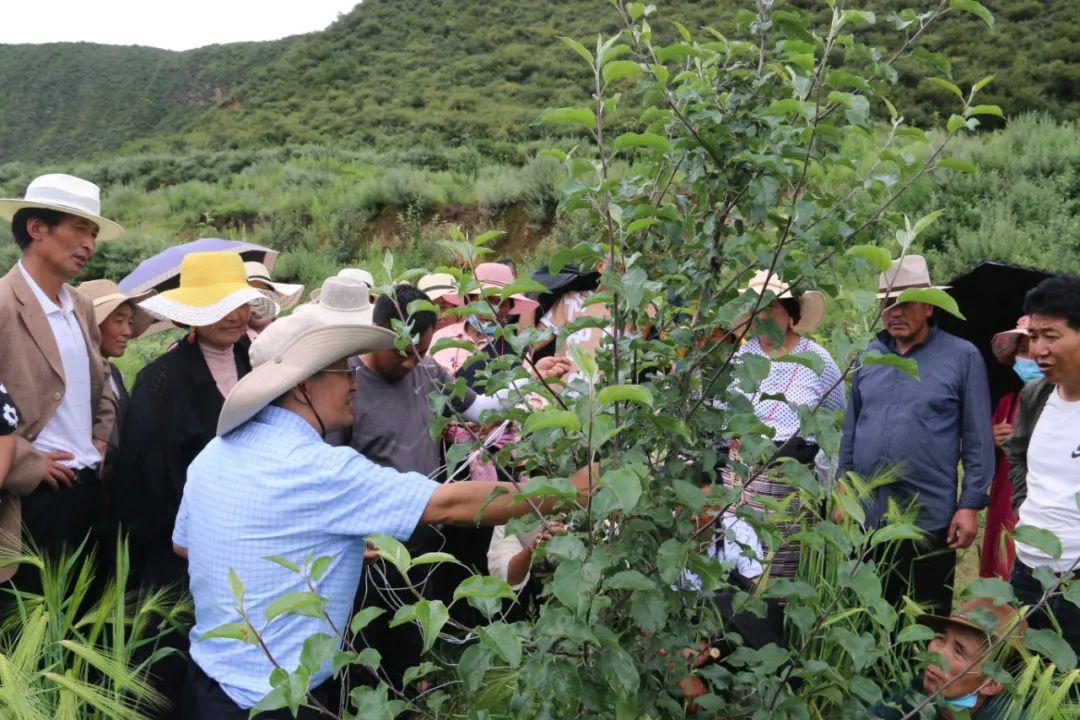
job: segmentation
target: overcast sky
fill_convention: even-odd
[[[3,0],[3,20],[0,24],[0,43],[91,42],[120,45],[141,45],[178,50],[184,50],[217,43],[278,39],[289,35],[325,29],[341,13],[349,12],[360,0],[40,0]]]

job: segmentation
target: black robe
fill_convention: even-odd
[[[118,519],[130,538],[133,574],[142,587],[156,588],[169,585],[186,590],[188,580],[186,562],[173,553],[171,540],[173,527],[182,496],[189,464],[215,436],[219,413],[224,402],[199,347],[184,340],[146,366],[137,376],[125,414],[118,457],[115,490],[115,505]],[[242,339],[233,347],[239,378],[250,370],[247,339]]]

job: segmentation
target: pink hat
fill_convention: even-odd
[[[991,342],[991,346],[997,346],[1008,347],[1010,352],[1015,348],[1021,337],[1029,337],[1028,327],[1030,320],[1030,316],[1024,315],[1017,320],[1017,325],[1015,329],[1004,331],[994,335]]]
[[[474,277],[480,283],[480,287],[467,293],[468,296],[480,295],[482,290],[493,289],[500,290],[512,284],[516,279],[513,271],[509,266],[494,262],[480,263],[475,270]],[[521,315],[535,311],[539,305],[537,301],[527,298],[524,294],[516,293],[509,297],[514,303],[509,314]],[[456,292],[445,296],[448,300],[462,305],[466,304]]]

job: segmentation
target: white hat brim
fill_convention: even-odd
[[[194,327],[203,327],[214,324],[239,307],[250,304],[259,312],[265,316],[274,317],[277,313],[277,304],[254,287],[248,287],[231,293],[215,303],[205,306],[197,306],[179,302],[163,294],[156,295],[141,302],[139,306],[158,318],[182,325]]]
[[[96,240],[101,241],[117,240],[124,235],[124,229],[118,223],[100,216],[67,206],[57,204],[25,201],[20,199],[0,199],[0,218],[10,223],[19,210],[27,208],[34,208],[52,210],[87,219],[95,223],[99,230]]]
[[[825,317],[827,306],[827,298],[821,292],[814,290],[804,292],[799,298],[800,320],[791,328],[796,332],[801,334],[811,332],[819,326]]]
[[[392,331],[375,326],[352,324],[319,325],[301,333],[276,355],[256,367],[239,381],[228,394],[219,416],[217,435],[225,435],[249,420],[263,408],[297,385],[338,360],[360,354],[393,348],[396,335]]]

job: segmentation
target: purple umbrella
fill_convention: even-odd
[[[275,250],[251,243],[214,238],[203,238],[191,242],[171,247],[143,261],[128,275],[119,282],[120,287],[126,294],[135,294],[151,290],[164,291],[178,287],[181,261],[188,254],[193,252],[224,251],[238,253],[244,261],[257,261],[263,263],[269,271],[272,271],[279,253]]]

